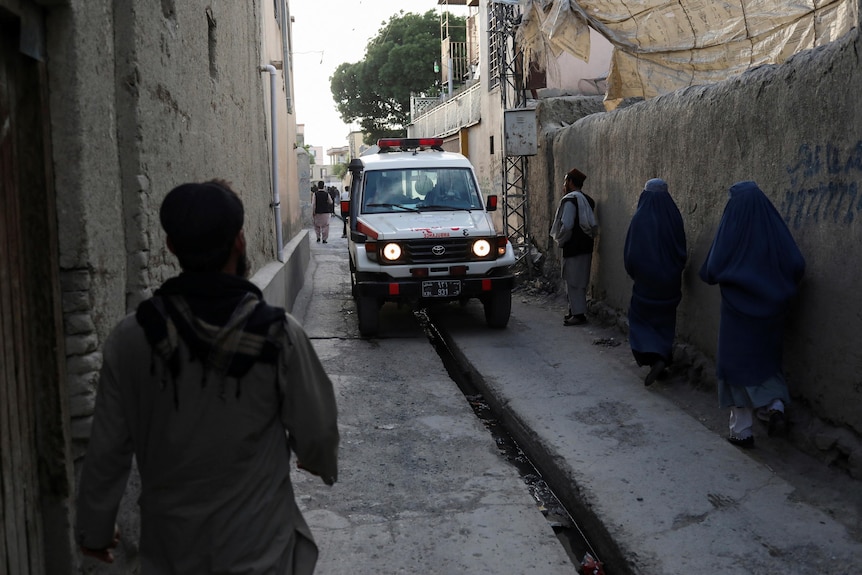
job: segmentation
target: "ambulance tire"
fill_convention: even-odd
[[[364,337],[371,337],[377,335],[379,328],[379,306],[376,298],[368,296],[357,296],[356,301],[359,333]]]
[[[506,327],[510,318],[511,308],[511,291],[500,291],[486,295],[483,301],[485,317],[487,326],[493,328],[501,329]]]

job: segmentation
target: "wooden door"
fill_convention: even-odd
[[[62,318],[60,310],[55,205],[51,178],[44,64],[20,53],[18,43],[19,29],[18,20],[0,12],[0,352],[2,356],[0,363],[0,572],[11,575],[34,575],[71,572],[69,513],[58,515],[56,510],[69,508],[71,479],[64,397]],[[46,542],[46,516],[51,534]]]

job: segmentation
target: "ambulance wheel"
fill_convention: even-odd
[[[506,327],[511,313],[511,292],[507,291],[501,291],[486,295],[483,301],[486,323],[488,327],[501,329]]]
[[[358,322],[358,326],[360,334],[365,337],[371,337],[377,335],[379,328],[379,306],[376,298],[367,296],[360,296],[356,298]]]

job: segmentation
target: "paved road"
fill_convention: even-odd
[[[514,299],[512,320],[507,330],[487,330],[479,304],[444,306],[431,314],[463,361],[470,366],[484,394],[585,529],[611,573],[655,575],[791,574],[862,575],[862,483],[801,454],[785,439],[769,439],[761,428],[756,449],[745,451],[726,443],[726,413],[717,408],[714,392],[691,385],[683,372],[644,388],[644,371],[633,363],[624,334],[595,321],[584,327],[563,327],[561,301],[520,295]],[[343,551],[335,557],[324,554],[321,573],[574,573],[576,567],[566,562],[510,472],[485,445],[487,441],[408,313],[390,308],[381,323],[385,338],[359,340],[348,290],[344,247],[337,242],[327,250],[314,249],[313,295],[304,318],[321,353],[332,366],[343,410],[344,450],[345,480],[333,492],[299,486],[322,546]],[[384,361],[399,365],[397,375],[382,368]],[[409,447],[400,443],[402,437],[424,440]],[[462,561],[470,554],[479,559],[474,565]],[[492,487],[480,484],[487,473]],[[489,519],[491,508],[502,515]]]
[[[294,312],[308,332],[336,387],[342,438],[339,481],[332,489],[300,472],[294,474],[298,499],[321,550],[317,573],[324,575],[437,574],[571,574],[577,571],[520,479],[516,470],[501,457],[490,434],[479,422],[412,315],[391,305],[385,307],[381,337],[367,340],[359,337],[349,283],[345,240],[335,238],[325,245],[312,243],[312,261]]]

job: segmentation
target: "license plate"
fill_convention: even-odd
[[[461,284],[460,280],[441,280],[437,281],[422,281],[422,297],[428,298],[443,297],[451,297],[460,295],[461,291]]]

